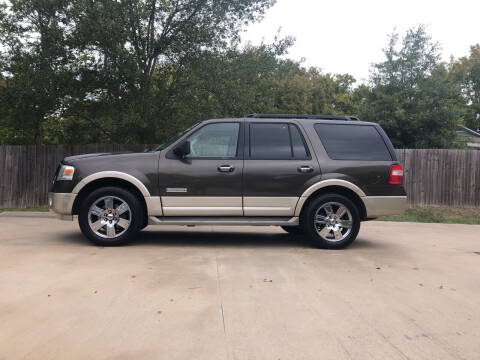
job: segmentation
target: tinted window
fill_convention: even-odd
[[[250,125],[250,157],[253,159],[291,159],[295,158],[304,159],[308,157],[303,140],[296,126],[285,123],[254,123]]]
[[[294,157],[298,159],[306,159],[309,155],[306,148],[302,137],[297,127],[293,125],[290,124],[290,127],[292,143]]]
[[[237,151],[238,138],[240,123],[214,123],[206,125],[188,137],[187,140],[190,141],[191,151],[188,157],[196,158],[200,157],[211,158],[223,158],[236,157]]]
[[[329,124],[316,124],[315,129],[323,144],[330,158],[338,160],[367,160],[388,161],[392,160],[391,156],[381,136],[374,126],[364,125],[351,125]]]

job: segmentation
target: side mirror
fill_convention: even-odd
[[[177,157],[182,158],[183,158],[191,152],[190,143],[189,141],[185,141],[172,150]]]

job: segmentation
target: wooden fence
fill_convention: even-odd
[[[0,208],[5,207],[28,207],[43,206],[47,205],[47,195],[53,180],[55,171],[60,161],[66,156],[78,154],[126,151],[143,151],[145,145],[90,144],[92,145],[81,145],[69,146],[65,145],[37,146],[32,145],[22,146],[0,146]]]
[[[480,207],[480,151],[476,150],[412,149],[398,149],[397,154],[398,159],[404,167],[406,189],[409,203],[413,205],[440,205],[466,207]]]
[[[474,150],[448,150],[436,149],[432,150],[408,149],[402,149],[396,151],[400,162],[404,165],[405,173],[405,184],[410,205],[445,205],[473,207],[480,206],[480,151]],[[55,146],[0,146],[0,207],[23,207],[44,206],[47,202],[47,195],[58,163],[66,156],[76,154],[102,152],[131,151],[143,151],[146,145],[112,145],[95,144],[89,145],[67,146],[63,145]]]

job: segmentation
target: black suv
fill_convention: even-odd
[[[193,126],[172,140],[149,152],[116,154],[106,153],[66,157],[58,168],[49,198],[49,206],[64,219],[72,220],[77,214],[80,227],[85,236],[98,245],[119,245],[133,239],[139,231],[148,225],[276,225],[293,234],[305,234],[317,245],[326,248],[340,248],[349,244],[356,238],[362,221],[382,216],[402,213],[406,205],[406,195],[403,185],[403,172],[389,138],[378,124],[360,121],[355,117],[320,115],[252,114],[243,118],[206,120]]]

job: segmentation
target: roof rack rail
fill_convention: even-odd
[[[245,118],[252,118],[275,119],[312,119],[333,120],[359,121],[358,117],[350,116],[323,115],[298,114],[265,114],[255,113],[251,114],[245,115]]]

